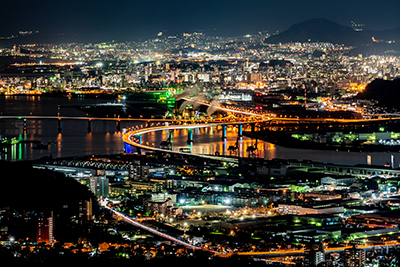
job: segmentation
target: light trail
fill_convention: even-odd
[[[218,252],[211,250],[207,250],[182,241],[169,235],[163,233],[135,221],[129,217],[105,205],[102,206],[113,212],[122,218],[128,223],[141,228],[175,242],[183,245],[192,249],[207,251],[218,254]],[[282,250],[258,252],[242,252],[228,253],[224,254],[225,258],[227,256],[239,255],[244,256],[271,256],[294,255],[303,254],[309,251],[309,249],[305,249],[303,250]],[[386,244],[370,245],[358,245],[358,249],[368,249],[385,247],[392,246],[400,246],[400,242],[394,241],[396,242],[387,242]],[[332,247],[324,249],[324,253],[338,252],[353,248],[352,246],[346,246],[344,247]]]
[[[227,112],[229,112],[246,115],[253,116],[261,117],[265,119],[266,120],[270,119],[264,115],[266,114],[261,114],[255,113],[248,111],[244,111],[240,110],[239,111],[237,107],[233,108],[234,107],[229,108],[223,107],[219,105],[216,105],[205,102],[204,101],[194,100],[187,98],[181,98],[184,100],[191,102],[196,102],[206,106],[213,107],[220,110]]]
[[[158,148],[138,143],[139,140],[137,140],[133,137],[135,136],[151,132],[164,130],[183,129],[191,129],[196,128],[213,127],[222,125],[220,124],[195,124],[193,125],[179,125],[165,126],[148,128],[136,130],[127,131],[123,136],[123,140],[124,142],[141,149],[171,153],[183,155],[193,155],[192,153],[184,152],[173,151],[166,149]],[[237,163],[239,159],[226,157],[217,156],[201,155],[196,155],[199,157],[216,160],[226,161],[233,162]],[[242,124],[237,122],[238,123],[229,123],[232,124]]]
[[[230,253],[232,254],[246,256],[275,256],[290,255],[303,254],[308,251],[309,251],[309,249],[305,249],[303,250],[282,250],[258,252],[242,252]],[[390,243],[373,245],[358,245],[358,249],[369,249],[385,247],[396,246],[400,246],[400,242],[395,241],[397,242],[395,242]],[[339,252],[343,251],[347,249],[351,249],[354,247],[352,246],[345,246],[343,247],[334,247],[326,248],[322,251],[325,253]]]
[[[31,115],[27,116],[0,116],[0,119],[49,119],[72,120],[91,120],[126,121],[133,121],[156,122],[192,122],[190,123],[197,122],[223,122],[233,117],[233,115],[229,115],[225,117],[221,118],[213,119],[201,119],[197,120],[187,119],[160,119],[130,118],[121,118],[117,117],[107,118],[93,117],[87,116],[89,117],[78,116],[74,117],[66,116],[38,116]]]
[[[158,231],[153,228],[144,225],[136,221],[120,212],[116,211],[113,209],[105,205],[102,206],[106,208],[122,218],[126,222],[130,224],[148,231],[154,234],[158,235],[167,239],[185,246],[189,248],[198,250],[207,251],[213,253],[219,253],[211,250],[207,250],[203,248],[199,247],[193,245],[182,241],[176,238]]]

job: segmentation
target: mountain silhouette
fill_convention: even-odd
[[[277,43],[300,42],[329,42],[335,44],[343,44],[347,46],[356,46],[368,44],[373,42],[372,37],[373,37],[377,40],[387,41],[400,39],[400,27],[391,30],[377,31],[354,31],[351,27],[343,26],[337,23],[324,19],[310,19],[293,25],[286,30],[276,35],[270,37],[265,40],[266,43]]]

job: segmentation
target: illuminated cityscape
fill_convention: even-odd
[[[232,264],[283,266],[400,266],[400,103],[400,33],[396,12],[374,10],[382,19],[374,19],[371,5],[351,1],[346,8],[359,11],[351,15],[329,2],[317,6],[307,2],[302,6],[290,0],[290,5],[258,3],[259,7],[234,3],[215,3],[213,8],[180,1],[167,7],[150,1],[148,5],[123,3],[117,16],[112,14],[111,7],[98,3],[85,7],[104,19],[70,8],[79,4],[72,1],[51,27],[30,16],[29,7],[48,22],[51,18],[24,0],[20,15],[24,18],[0,31],[0,161],[3,192],[0,196],[0,262],[53,264],[62,261],[69,263],[190,264],[194,262],[211,265]],[[316,20],[314,15],[298,16],[313,9],[325,18]],[[387,0],[394,11],[400,4]],[[266,18],[261,18],[262,9],[268,9]],[[167,13],[176,16],[172,22]],[[240,16],[233,20],[234,11]],[[335,15],[340,24],[332,21]],[[10,19],[7,13],[2,20]]]

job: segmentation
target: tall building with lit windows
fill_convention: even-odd
[[[89,178],[90,182],[90,190],[97,196],[109,196],[109,179],[103,176],[94,176]]]
[[[354,245],[353,248],[347,249],[345,251],[343,259],[344,266],[353,267],[364,267],[366,263],[366,251],[362,249],[359,249],[357,245]]]
[[[149,166],[145,164],[141,164],[143,163],[139,160],[135,160],[129,163],[129,179],[132,181],[142,181],[147,182],[149,179]]]
[[[320,250],[312,248],[310,250],[305,253],[305,257],[304,266],[311,267],[315,267],[319,266],[319,264],[325,261],[324,252]]]
[[[262,74],[260,73],[249,73],[247,79],[250,82],[261,82],[262,80]]]
[[[79,203],[79,218],[83,219],[84,220],[91,220],[93,215],[93,205],[91,197],[89,200],[81,200]]]
[[[36,241],[37,243],[41,243],[52,244],[54,241],[54,218],[52,210],[51,212],[47,213],[43,213],[42,215],[38,217],[37,222],[37,232]]]

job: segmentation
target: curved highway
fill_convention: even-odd
[[[123,135],[123,141],[126,143],[138,148],[148,150],[178,154],[185,155],[194,155],[187,152],[181,152],[173,151],[166,149],[159,148],[147,145],[142,145],[140,139],[136,136],[147,133],[158,131],[166,130],[185,129],[189,129],[211,127],[220,126],[224,124],[235,125],[244,124],[250,122],[244,122],[239,122],[220,123],[200,124],[178,125],[163,126],[145,128],[141,129],[130,129],[126,131]],[[196,156],[204,158],[238,163],[238,159],[237,158],[217,156],[203,155],[196,155]]]

